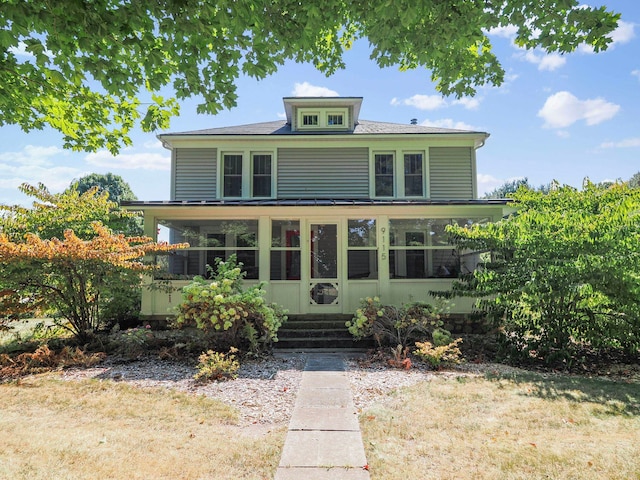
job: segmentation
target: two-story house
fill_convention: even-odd
[[[206,274],[205,264],[213,265],[215,257],[227,258],[234,253],[247,271],[246,282],[266,282],[268,300],[283,305],[291,314],[354,313],[362,297],[379,295],[384,303],[400,304],[409,301],[430,300],[429,291],[447,289],[458,273],[474,269],[480,257],[474,252],[458,252],[448,243],[445,227],[449,223],[467,224],[497,220],[505,214],[504,201],[477,200],[476,153],[488,137],[488,133],[361,120],[359,116],[362,101],[361,97],[284,98],[286,120],[158,135],[165,147],[171,150],[171,184],[170,201],[129,202],[129,207],[144,211],[145,233],[155,238],[158,227],[168,228],[170,242],[188,242],[190,247],[169,257],[168,268],[176,288],[187,283],[189,276]],[[179,299],[179,295],[144,290],[142,316],[164,318]],[[470,311],[470,300],[455,301],[453,312]]]

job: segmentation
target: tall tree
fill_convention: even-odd
[[[69,188],[76,188],[79,194],[83,194],[94,187],[98,187],[98,193],[108,192],[110,200],[119,204],[123,201],[133,201],[138,199],[132,190],[130,186],[121,176],[109,172],[105,174],[93,173],[82,177],[72,182]]]
[[[569,53],[584,43],[599,51],[606,48],[620,16],[603,8],[586,7],[577,0],[450,0],[445,1],[361,0],[290,1],[222,0],[207,3],[199,0],[98,0],[94,1],[4,0],[0,12],[0,124],[18,124],[27,132],[48,125],[62,132],[66,149],[93,150],[106,147],[114,153],[131,142],[128,134],[138,121],[146,132],[167,127],[170,117],[178,114],[177,99],[202,98],[198,112],[214,113],[236,105],[236,80],[242,73],[259,79],[275,72],[287,60],[312,63],[327,76],[344,66],[343,54],[357,38],[368,38],[372,49],[371,58],[382,67],[397,65],[401,70],[423,67],[429,69],[439,91],[446,95],[474,95],[476,85],[501,85],[505,73],[493,50],[486,31],[512,25],[518,28],[515,44],[528,49],[538,47],[548,52]],[[176,98],[160,96],[171,85]]]
[[[628,185],[632,188],[640,188],[640,172],[637,172],[627,181]]]

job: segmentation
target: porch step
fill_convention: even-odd
[[[336,351],[364,351],[372,346],[369,341],[354,341],[345,324],[351,317],[350,315],[296,315],[289,318],[285,324],[279,329],[278,334],[279,341],[274,344],[275,351],[321,351],[325,352]]]

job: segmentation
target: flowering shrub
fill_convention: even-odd
[[[400,346],[404,349],[417,340],[429,338],[436,329],[447,331],[440,328],[443,323],[440,319],[440,315],[432,305],[420,302],[411,303],[398,307],[391,305],[383,305],[378,297],[369,297],[361,301],[361,307],[357,309],[355,315],[350,321],[346,322],[349,332],[357,339],[372,337],[379,346],[389,345],[393,347]]]
[[[195,277],[191,283],[183,288],[181,302],[177,307],[178,314],[175,322],[179,326],[195,326],[211,334],[217,349],[233,346],[245,349],[251,353],[256,354],[270,347],[271,343],[277,340],[277,331],[286,319],[285,311],[275,304],[267,304],[264,299],[265,292],[260,285],[245,290],[242,285],[242,280],[245,274],[236,263],[234,255],[224,262],[217,259],[215,273],[212,269],[213,279],[207,280],[200,276]]]
[[[236,358],[237,349],[232,346],[227,354],[210,350],[204,353],[199,356],[199,362],[197,366],[198,372],[194,377],[194,379],[201,382],[205,381],[235,379],[237,375],[240,365]]]
[[[462,360],[462,355],[458,345],[463,341],[459,338],[447,344],[436,346],[430,342],[416,342],[415,344],[417,348],[413,353],[423,360],[427,362],[433,367],[435,368],[446,365],[459,364]]]

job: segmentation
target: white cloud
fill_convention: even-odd
[[[538,54],[533,50],[527,50],[522,57],[524,60],[537,66],[539,71],[553,71],[563,66],[566,62],[566,58],[556,53],[546,54],[542,53]]]
[[[621,20],[619,20],[617,28],[611,33],[610,37],[613,41],[612,45],[620,44],[624,44],[630,42],[635,36],[635,24]]]
[[[157,139],[153,139],[155,140],[150,140],[143,143],[143,147],[146,149],[156,149],[160,150],[164,148],[162,142]]]
[[[631,75],[636,76],[640,81],[640,69],[636,69],[631,72]]]
[[[61,158],[55,158],[66,156],[66,152],[55,146],[48,147],[27,145],[20,151],[7,152],[0,154],[0,188],[12,190],[10,196],[15,197],[17,188],[23,183],[28,183],[34,185],[38,183],[43,183],[53,192],[60,191],[68,187],[71,181],[81,173],[79,169],[61,164]]]
[[[612,39],[612,43],[609,44],[608,49],[615,48],[616,45],[629,43],[635,36],[635,24],[621,20],[618,21],[618,27],[608,36]],[[581,44],[578,49],[581,53],[591,54],[595,52],[592,46],[584,44]]]
[[[550,128],[565,128],[580,120],[584,120],[589,126],[598,124],[614,117],[620,109],[619,105],[607,101],[601,98],[581,100],[576,97],[569,92],[565,91],[561,91],[548,97],[542,109],[538,112],[538,116],[545,120],[545,127]]]
[[[278,118],[283,119],[283,120],[287,118],[285,112],[278,112],[277,115]]]
[[[570,137],[570,133],[568,131],[564,130],[557,130],[556,133],[557,136],[561,138],[568,138]]]
[[[514,25],[509,25],[507,26],[495,27],[487,32],[488,35],[500,37],[505,38],[512,39],[516,36],[518,31],[518,27]]]
[[[452,119],[449,118],[432,121],[427,119],[422,122],[421,125],[441,128],[445,128],[462,130],[481,131],[481,129],[460,121],[455,121]]]
[[[477,179],[478,197],[481,197],[488,193],[493,191],[499,186],[505,183],[505,181],[488,174],[477,173]]]
[[[640,137],[636,137],[634,138],[630,138],[617,142],[606,142],[601,144],[599,148],[631,148],[640,147]]]
[[[311,85],[311,84],[307,82],[301,83],[295,83],[292,95],[298,97],[327,97],[340,96],[337,92],[324,87]]]
[[[423,95],[417,94],[409,98],[402,100],[394,98],[390,101],[392,106],[405,105],[412,106],[421,110],[433,110],[447,106],[446,100],[440,95]]]
[[[465,109],[473,110],[478,108],[482,99],[483,98],[473,97],[463,97],[453,102],[454,104],[458,104],[464,106]]]
[[[461,105],[467,109],[477,109],[479,106],[482,99],[481,97],[465,97],[455,100],[450,103],[441,95],[426,95],[416,94],[409,98],[400,100],[394,96],[390,103],[393,106],[399,106],[404,105],[413,107],[422,110],[434,110],[452,105]]]
[[[163,170],[165,171],[170,169],[170,153],[163,154],[150,152],[128,153],[121,154],[114,156],[106,150],[102,150],[87,155],[85,159],[90,165],[102,167],[108,167],[112,169],[126,169]]]
[[[16,163],[33,166],[36,165],[51,165],[51,157],[54,157],[58,155],[64,155],[66,152],[58,147],[54,146],[42,147],[43,146],[26,145],[22,151],[12,152],[7,152],[0,154],[0,162],[5,162]]]

